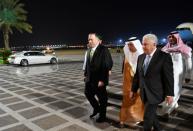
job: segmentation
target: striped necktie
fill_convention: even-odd
[[[143,67],[144,71],[144,75],[145,75],[150,62],[151,58],[151,56],[150,55],[146,55],[146,58],[145,58]]]
[[[94,52],[94,50],[92,48],[90,51],[90,60],[91,62]]]

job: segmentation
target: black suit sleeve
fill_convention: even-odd
[[[101,71],[102,73],[101,72],[100,80],[104,82],[107,81],[108,77],[109,74],[108,74],[111,69],[112,69],[113,65],[113,61],[110,53],[108,49],[109,48],[104,48],[103,56],[102,61],[103,61],[102,63],[102,67]]]
[[[107,66],[108,70],[112,70],[113,65],[113,61],[110,53],[108,49],[106,47],[105,50],[105,60],[106,68]]]
[[[168,54],[166,54],[165,59],[163,66],[163,76],[165,91],[165,95],[168,96],[174,96],[174,79],[173,68],[173,64],[171,56]]]

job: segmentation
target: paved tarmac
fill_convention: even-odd
[[[109,104],[107,114],[108,120],[104,123],[96,123],[95,119],[90,119],[89,116],[92,112],[92,109],[89,104],[84,95],[84,87],[82,65],[83,56],[74,55],[73,57],[69,56],[65,56],[65,58],[60,59],[60,64],[54,65],[36,65],[24,67],[10,65],[4,66],[0,66],[0,131],[102,131],[138,131],[142,129],[142,126],[134,125],[128,123],[126,127],[121,130],[118,126],[119,114],[122,96],[122,76],[121,72],[122,62],[122,55],[117,54],[113,55],[114,65],[110,79],[110,84],[107,88],[109,93]],[[167,131],[193,131],[193,80],[188,84],[184,84],[182,95],[179,102],[179,107],[175,113],[171,115],[168,120],[159,117],[162,128]]]

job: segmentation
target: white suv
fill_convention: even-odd
[[[16,53],[12,55],[9,56],[8,60],[10,64],[17,64],[22,66],[26,66],[32,64],[38,64],[47,63],[56,64],[58,60],[56,56],[50,55],[46,55],[39,51],[21,51],[23,52]]]

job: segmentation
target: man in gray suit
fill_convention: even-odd
[[[144,53],[138,57],[137,68],[136,73],[133,80],[132,91],[130,95],[131,98],[135,97],[135,94],[140,87],[140,95],[143,102],[145,106],[144,117],[144,131],[152,131],[152,126],[155,131],[160,131],[159,121],[158,120],[156,115],[156,111],[159,104],[165,100],[169,104],[173,103],[174,89],[173,67],[173,65],[172,60],[170,55],[156,48],[158,41],[157,37],[153,34],[147,34],[143,37],[142,44],[144,52]]]

